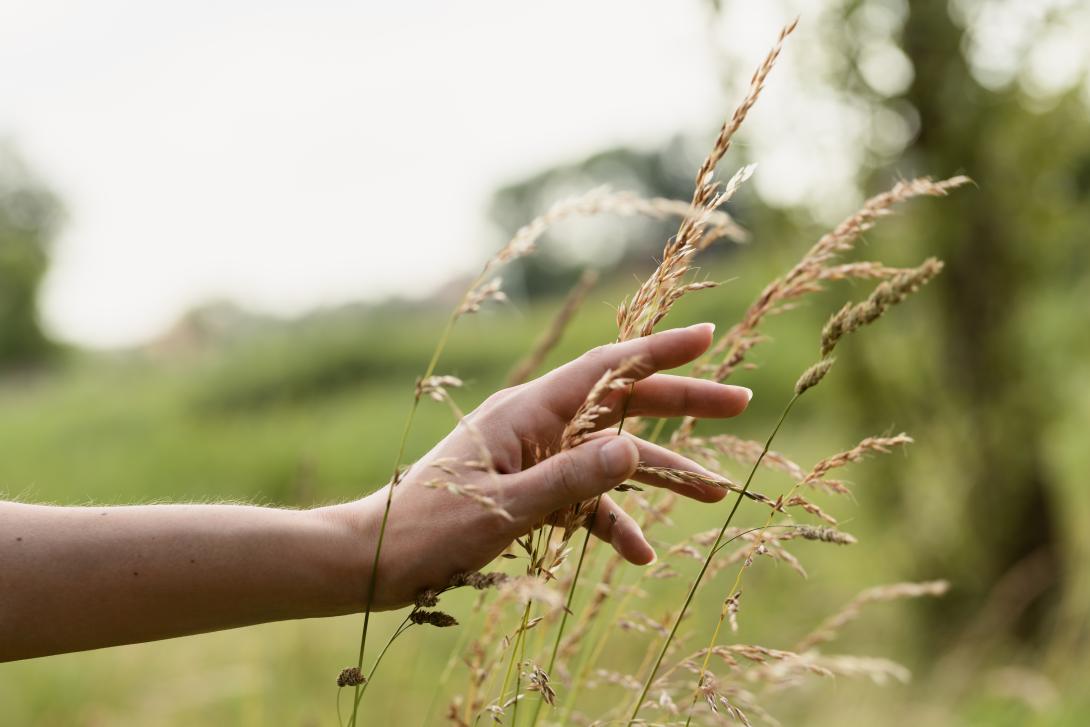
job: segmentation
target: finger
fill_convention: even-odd
[[[497,497],[502,500],[504,508],[519,522],[535,522],[560,508],[593,498],[622,483],[632,475],[638,462],[638,451],[632,437],[614,435],[597,437],[574,448],[560,452],[521,472],[502,477]]]
[[[602,403],[610,408],[610,412],[599,417],[598,422],[603,428],[618,421],[623,410],[630,416],[645,416],[664,417],[691,416],[697,418],[726,418],[735,416],[744,411],[752,397],[752,391],[748,388],[722,384],[708,380],[662,374],[655,374],[635,384],[630,396],[628,390],[615,392]],[[625,409],[626,396],[628,401]]]
[[[532,386],[544,392],[546,405],[560,416],[569,418],[584,401],[586,394],[604,373],[631,359],[638,359],[634,378],[642,379],[659,370],[671,369],[696,359],[710,346],[714,327],[712,323],[704,323],[684,328],[674,329],[619,343],[599,347],[558,368],[534,382]]]
[[[610,544],[621,557],[636,565],[647,565],[656,559],[655,551],[647,540],[637,522],[607,495],[603,495],[600,500],[592,532],[600,539]]]
[[[652,467],[663,467],[693,472],[712,478],[721,478],[722,476],[702,466],[698,463],[673,451],[626,433],[622,436],[630,438],[636,445],[641,465],[648,465]],[[644,484],[668,489],[686,497],[707,503],[718,502],[728,494],[726,488],[695,483],[679,483],[662,477],[637,473],[631,478]],[[603,432],[593,436],[591,441],[598,437],[615,435]]]

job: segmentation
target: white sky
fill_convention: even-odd
[[[134,0],[0,0],[0,132],[63,199],[69,214],[43,294],[45,322],[59,337],[103,347],[154,337],[194,304],[224,296],[259,310],[290,315],[317,306],[404,292],[423,296],[454,274],[476,268],[496,239],[485,218],[490,192],[505,182],[613,145],[655,145],[678,133],[710,135],[730,106],[720,87],[722,70],[743,85],[783,24],[800,13],[804,19],[744,130],[751,157],[761,163],[753,184],[766,204],[808,207],[822,222],[832,222],[859,202],[855,179],[865,140],[896,159],[910,132],[904,120],[888,112],[875,114],[819,81],[837,55],[820,36],[821,23],[844,21],[833,0],[738,0],[712,28],[702,0],[554,0],[548,3],[487,0],[364,3],[234,0],[151,3]],[[967,53],[982,83],[999,88],[1016,82],[1033,99],[1055,97],[1080,81],[1090,102],[1089,6],[1079,0],[959,0],[953,5],[971,30]],[[867,3],[851,16],[855,33],[868,40],[860,61],[864,77],[879,93],[897,95],[912,79],[912,68],[892,40],[905,16],[907,0]],[[927,170],[940,176],[963,170]]]
[[[677,132],[708,131],[724,111],[702,3],[613,1],[348,3],[224,2],[153,3],[125,1],[0,0],[0,131],[62,197],[70,213],[43,296],[47,325],[63,338],[94,345],[126,344],[157,334],[190,305],[222,295],[263,310],[282,313],[409,289],[424,293],[455,272],[476,267],[490,242],[484,211],[491,189],[520,175],[618,143],[654,144]],[[754,62],[774,37],[774,23],[756,40]]]

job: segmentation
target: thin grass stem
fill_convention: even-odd
[[[724,523],[690,588],[682,605],[649,673],[639,696],[636,701],[627,724],[631,724],[636,720],[662,662],[693,599],[717,549],[732,521],[745,494],[748,490],[757,469],[770,448],[773,441],[800,395],[796,392],[788,402],[768,438],[760,455],[755,462]]]
[[[378,535],[369,579],[363,625],[361,631],[360,644],[356,668],[362,668],[374,599],[382,548],[392,502],[393,492],[402,477],[400,469],[404,458],[408,439],[420,400],[419,394],[415,394],[401,436],[393,469],[393,476],[387,490],[387,495]],[[458,317],[458,311],[456,308],[448,318],[422,378],[426,379],[433,374]],[[362,692],[360,685],[355,685],[353,709],[349,723],[350,727],[357,727],[358,708]],[[478,284],[475,282],[470,291]]]
[[[758,532],[758,536],[751,546],[746,558],[739,568],[734,581],[724,600],[716,626],[706,649],[704,659],[699,673],[698,682],[688,711],[685,726],[691,725],[692,714],[700,694],[700,690],[703,685],[711,655],[729,611],[730,599],[739,592],[741,583],[746,567],[746,563],[752,557],[763,538],[764,533],[771,527],[776,510],[771,510],[764,525],[759,528],[754,528],[740,533],[731,540],[751,532]],[[801,481],[793,484],[786,494],[780,498],[779,502],[784,502],[790,499],[800,486]],[[723,543],[716,552],[727,544]]]
[[[354,712],[362,698],[368,686],[372,683],[375,673],[383,658],[394,641],[412,626],[407,616],[398,627],[388,640],[372,667],[371,671],[366,681],[361,686],[363,687],[359,691],[359,695],[355,697]]]
[[[515,642],[511,647],[511,654],[502,684],[497,702],[501,707],[507,694],[507,688],[509,683],[517,652],[525,633],[530,611],[532,605],[532,601],[528,601],[525,608],[518,631],[515,638]],[[515,704],[517,713],[517,692]]]

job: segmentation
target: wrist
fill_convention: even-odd
[[[341,615],[361,612],[366,608],[367,592],[374,555],[373,529],[369,525],[363,500],[313,509],[300,513],[325,530],[325,547],[316,566],[323,575],[328,612],[321,615]]]

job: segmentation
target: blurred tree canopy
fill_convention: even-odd
[[[944,258],[949,266],[939,285],[941,371],[950,378],[940,388],[949,394],[946,415],[957,419],[963,445],[958,472],[964,483],[963,524],[973,535],[958,575],[967,585],[967,597],[978,595],[1025,562],[1033,562],[1046,596],[1014,622],[1019,634],[1036,637],[1049,621],[1048,611],[1059,601],[1070,549],[1063,531],[1063,501],[1047,461],[1051,419],[1061,407],[1070,371],[1057,370],[1057,363],[1085,360],[1068,342],[1070,331],[1086,329],[1088,310],[1085,294],[1090,262],[1085,231],[1090,230],[1090,117],[1075,88],[1047,100],[1014,85],[984,86],[966,51],[985,5],[957,3],[950,13],[943,3],[912,3],[904,25],[902,47],[914,66],[914,79],[905,97],[919,116],[919,131],[906,153],[914,172],[966,170],[978,183],[977,189],[928,209],[913,231],[920,248]],[[1056,293],[1070,297],[1070,310],[1047,310]],[[1065,23],[1062,12],[1046,22]]]
[[[598,186],[635,192],[646,198],[657,197],[686,201],[692,196],[693,172],[705,151],[690,140],[676,137],[659,148],[637,149],[618,147],[604,150],[580,161],[547,169],[496,190],[490,206],[491,216],[505,235],[509,235],[562,198],[580,194]],[[663,240],[677,230],[677,220],[628,219],[606,216],[559,223],[546,232],[537,254],[517,260],[507,274],[507,289],[529,296],[547,295],[569,289],[584,267],[601,268],[645,261],[660,256]],[[721,245],[707,250],[704,259],[725,253],[730,248]],[[728,209],[737,216],[745,201],[730,202]]]
[[[845,186],[874,194],[901,176],[970,174],[978,185],[939,203],[919,203],[897,225],[897,259],[906,262],[934,254],[948,263],[935,286],[930,335],[905,349],[908,332],[882,331],[881,355],[848,356],[852,384],[844,393],[861,428],[886,429],[892,412],[944,463],[943,481],[925,491],[897,464],[886,464],[888,514],[906,511],[906,500],[939,496],[945,513],[942,525],[929,515],[913,525],[929,530],[929,546],[918,558],[921,573],[941,572],[959,585],[940,618],[952,629],[969,621],[1006,575],[1031,562],[1039,584],[1012,622],[1013,632],[1034,638],[1054,622],[1078,527],[1066,507],[1049,455],[1048,437],[1074,381],[1085,381],[1090,282],[1090,116],[1079,83],[1086,69],[1065,69],[1065,83],[1051,83],[1035,44],[1071,45],[1072,28],[1090,25],[1076,4],[1061,2],[1034,4],[971,0],[896,2],[889,0],[846,0],[809,13],[785,55],[791,69],[776,68],[769,85],[794,81],[803,120],[809,98],[820,98],[822,109],[842,109],[840,153],[856,162]],[[494,219],[509,233],[564,193],[603,183],[688,200],[697,161],[677,139],[658,151],[609,150],[580,162],[550,169],[498,191],[494,201]],[[796,243],[807,238],[814,218],[830,218],[803,196],[791,205],[765,195],[766,208],[740,215],[764,247],[783,237]],[[529,292],[554,286],[574,275],[558,255],[527,269]],[[763,128],[752,119],[742,132],[754,161],[762,161],[761,150],[792,142],[780,128]],[[728,47],[740,24],[728,16],[737,3],[709,2],[709,24],[718,43]],[[726,47],[725,86],[744,84],[755,58],[742,58]],[[644,262],[670,232],[668,224],[654,241],[639,237],[626,252]],[[890,366],[891,350],[913,357],[914,364]]]
[[[53,346],[41,328],[38,313],[38,296],[40,285],[48,267],[50,247],[60,221],[61,209],[57,199],[30,175],[21,159],[9,148],[0,145],[0,368],[26,367],[41,362],[53,351]]]

